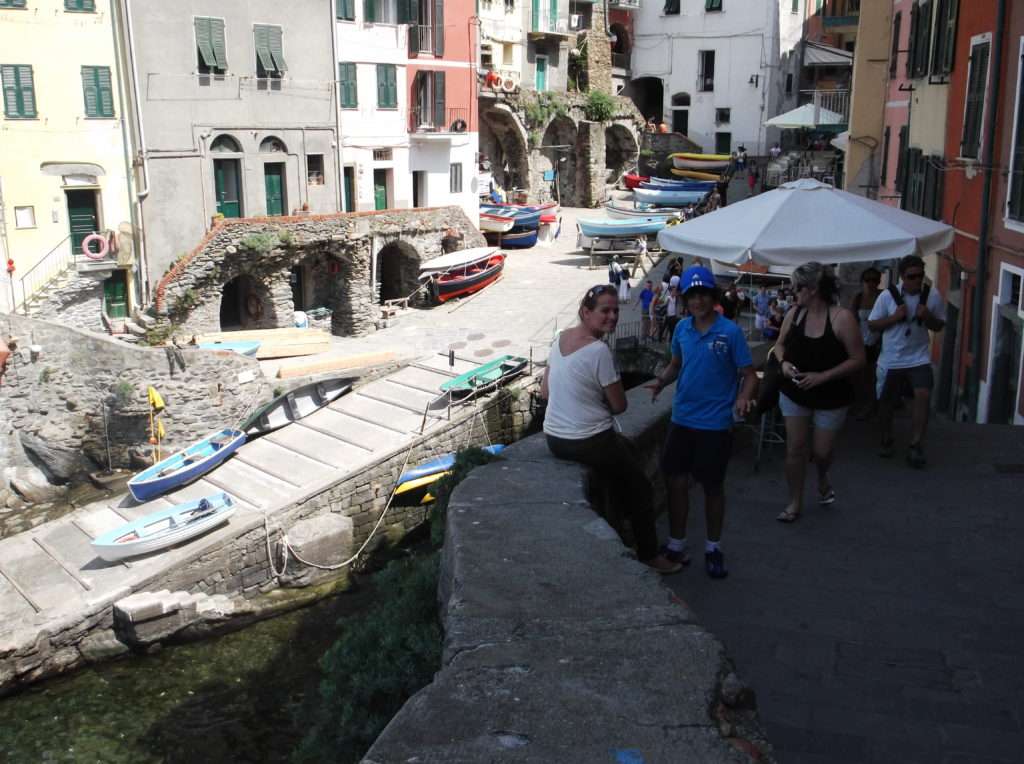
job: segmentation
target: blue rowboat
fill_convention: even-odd
[[[181,451],[136,474],[128,483],[129,490],[137,501],[146,501],[198,478],[225,460],[246,441],[246,434],[241,430],[226,428],[210,435]]]
[[[706,197],[708,192],[700,191],[684,191],[666,190],[634,189],[634,199],[638,202],[670,207],[685,206],[698,203]]]
[[[448,472],[455,464],[455,454],[448,453],[422,463],[403,472],[398,481],[398,486],[438,473]],[[482,449],[493,455],[499,454],[505,447],[502,443],[485,447]]]
[[[500,244],[502,248],[529,248],[534,246],[537,242],[539,232],[537,227],[525,230],[517,230],[514,228],[508,233],[500,235]]]
[[[652,235],[656,234],[665,226],[667,221],[663,219],[646,220],[642,219],[630,220],[625,219],[611,220],[591,220],[581,219],[577,221],[581,232],[587,237],[599,238]]]
[[[488,205],[481,205],[480,209],[481,213],[506,217],[511,217],[514,221],[512,232],[524,229],[536,229],[540,223],[541,209],[534,207],[519,207]]]
[[[610,218],[630,220],[660,220],[664,222],[678,218],[682,211],[678,208],[662,208],[646,205],[634,206],[610,200],[605,206],[605,210]]]
[[[654,190],[693,191],[703,191],[708,192],[714,189],[716,183],[709,181],[672,181],[661,179],[652,179],[651,181],[642,183],[637,187],[645,189]]]
[[[199,343],[199,347],[203,349],[231,351],[249,357],[254,357],[261,346],[261,341],[212,341]]]
[[[234,512],[235,506],[230,496],[224,492],[184,503],[156,512],[115,528],[95,538],[90,545],[102,559],[112,562],[165,549],[200,535],[226,522]]]

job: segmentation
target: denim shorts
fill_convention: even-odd
[[[781,392],[779,398],[779,406],[784,417],[812,417],[814,429],[837,431],[841,429],[846,419],[849,408],[848,406],[834,409],[812,409],[798,404]]]

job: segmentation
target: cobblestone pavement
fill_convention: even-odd
[[[1024,429],[968,425],[936,421],[929,438],[927,471],[912,471],[901,458],[880,460],[875,435],[867,425],[853,422],[843,434],[833,478],[839,500],[829,508],[810,503],[800,521],[788,526],[773,520],[786,503],[781,447],[775,446],[756,474],[751,443],[738,447],[727,482],[728,509],[723,548],[731,571],[727,580],[713,581],[702,571],[703,511],[691,512],[689,538],[695,564],[668,583],[725,644],[741,675],[757,690],[762,718],[781,762],[803,764],[846,762],[1021,762],[1024,742],[1021,725],[1024,684],[1024,582],[1020,552],[1024,518],[1021,488],[1024,471]],[[909,420],[897,424],[906,434]],[[813,478],[806,489],[814,497]]]

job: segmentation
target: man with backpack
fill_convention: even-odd
[[[894,407],[906,386],[913,391],[911,438],[906,460],[913,467],[921,469],[927,464],[922,445],[929,417],[930,396],[934,381],[930,358],[930,331],[942,331],[945,321],[945,306],[937,290],[924,283],[924,262],[917,255],[908,255],[900,260],[898,268],[901,283],[880,293],[868,318],[869,330],[882,333],[882,349],[879,357],[877,384],[880,418],[883,430],[880,456],[891,457],[895,451],[892,424]]]

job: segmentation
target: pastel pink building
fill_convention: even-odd
[[[878,200],[896,207],[900,206],[900,185],[898,181],[899,158],[908,143],[908,135],[911,92],[907,91],[910,81],[907,77],[906,53],[910,46],[911,16],[912,0],[892,0],[893,25],[889,63],[889,83],[885,107],[883,135],[883,151]]]

